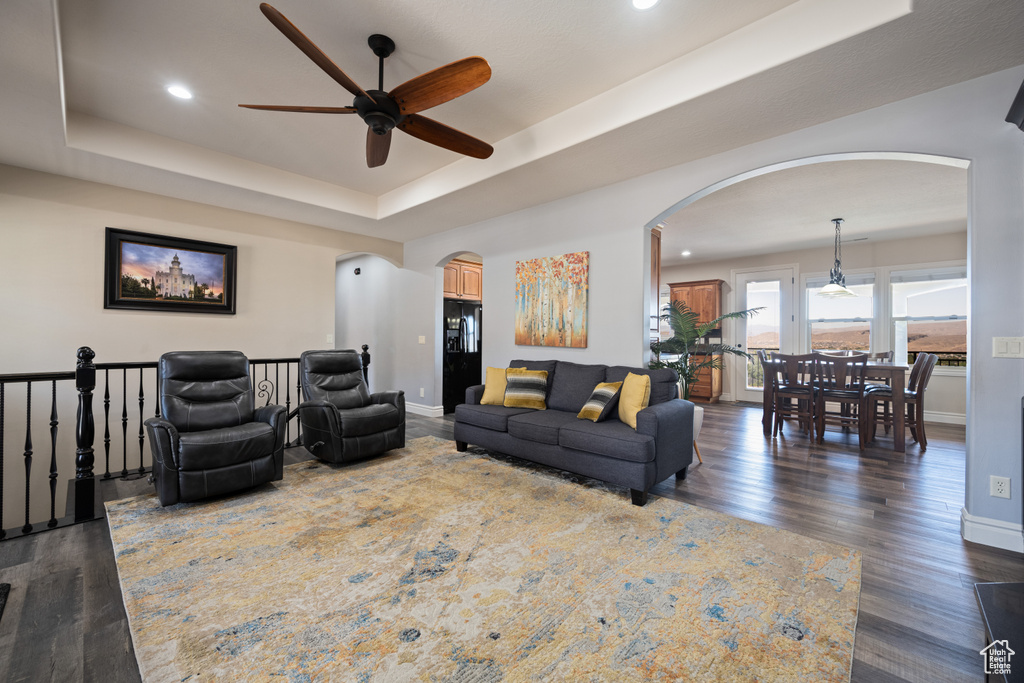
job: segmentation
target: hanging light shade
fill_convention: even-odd
[[[856,293],[846,287],[845,278],[841,269],[841,245],[840,226],[844,219],[840,218],[831,219],[835,226],[835,248],[834,250],[835,258],[833,267],[830,272],[830,282],[817,293],[820,296],[832,298],[849,297],[857,297]]]

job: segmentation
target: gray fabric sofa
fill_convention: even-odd
[[[673,475],[682,480],[693,457],[693,403],[678,399],[677,372],[669,369],[646,369],[621,366],[585,365],[562,361],[511,361],[509,367],[548,371],[547,410],[537,410],[480,404],[484,385],[467,388],[466,403],[456,406],[454,436],[459,452],[470,444],[630,488],[633,505],[644,506],[651,487]],[[623,381],[629,372],[649,375],[651,379],[650,406],[638,413],[636,430],[619,421],[616,410],[606,421],[594,422],[576,417],[598,383]]]

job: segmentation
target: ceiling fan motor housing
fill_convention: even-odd
[[[385,135],[404,120],[405,116],[401,114],[399,106],[382,90],[368,90],[367,93],[370,97],[359,95],[355,97],[353,104],[359,115],[376,135]]]

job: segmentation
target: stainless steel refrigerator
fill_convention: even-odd
[[[465,401],[465,391],[467,387],[481,383],[482,317],[482,307],[480,303],[463,301],[456,299],[444,299],[445,330],[442,342],[444,351],[443,382],[442,399],[445,414],[454,412],[455,406]]]

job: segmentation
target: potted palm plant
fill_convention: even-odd
[[[721,343],[708,343],[707,338],[710,333],[720,327],[721,320],[748,318],[764,309],[760,307],[725,314],[711,321],[700,323],[698,315],[682,301],[674,301],[663,308],[661,318],[667,322],[673,333],[673,337],[651,343],[651,349],[654,355],[649,364],[649,368],[670,368],[676,370],[680,377],[682,399],[689,399],[693,386],[706,368],[722,368],[722,356],[727,353],[751,359],[750,355],[737,347]],[[675,357],[663,359],[662,355]]]

